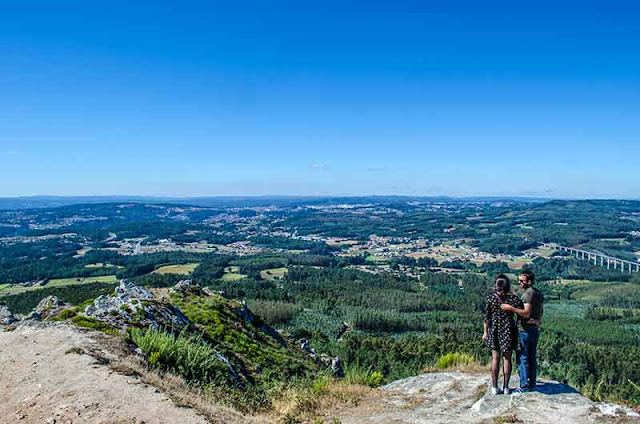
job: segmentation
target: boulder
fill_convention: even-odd
[[[39,321],[58,314],[63,310],[70,306],[64,302],[57,297],[51,295],[42,299],[38,304],[28,315],[23,318],[23,320],[34,320]]]
[[[334,376],[339,377],[344,377],[344,372],[343,368],[342,363],[339,357],[334,357],[331,362],[331,371]]]
[[[182,295],[194,295],[198,296],[207,295],[207,293],[202,288],[199,283],[193,281],[193,280],[188,279],[186,280],[181,280],[173,287],[169,289],[170,293]]]
[[[287,343],[285,339],[274,329],[268,325],[259,318],[255,316],[248,306],[245,300],[243,300],[241,308],[234,308],[233,312],[249,324],[257,328],[263,333],[271,337],[281,344],[281,346],[286,347]]]
[[[8,325],[13,323],[17,321],[18,320],[2,300],[0,300],[0,324],[4,325]]]
[[[158,301],[152,293],[142,287],[134,285],[123,279],[112,295],[103,295],[96,298],[92,304],[86,307],[85,314],[98,320],[118,328],[125,328],[130,325],[145,326],[156,328],[179,330],[190,325],[190,322],[178,308],[169,303]]]

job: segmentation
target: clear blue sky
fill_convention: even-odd
[[[555,197],[613,197],[640,198],[640,5],[636,2],[436,2],[420,1],[357,2],[147,1],[61,2],[24,0],[4,3],[0,15],[0,196],[43,194],[74,195],[134,194],[151,195],[362,194],[457,195],[515,195]]]

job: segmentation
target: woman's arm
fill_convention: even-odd
[[[526,319],[528,319],[531,313],[531,304],[529,303],[525,303],[524,305],[524,309],[515,308],[514,306],[507,304],[501,304],[501,309],[504,311],[513,312],[518,315]]]
[[[482,338],[483,341],[487,341],[486,340],[488,336],[488,321],[485,321],[484,324],[484,332]]]

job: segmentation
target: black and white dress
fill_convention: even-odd
[[[487,346],[492,350],[503,352],[515,351],[518,344],[518,334],[516,322],[514,319],[514,313],[501,310],[500,305],[505,303],[520,309],[524,307],[523,303],[516,295],[512,294],[502,295],[495,291],[487,296],[485,305],[486,311],[486,316],[485,320],[488,324],[488,335],[486,341]]]

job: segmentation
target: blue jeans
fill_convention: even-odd
[[[519,367],[520,385],[521,388],[535,389],[537,376],[537,348],[539,331],[537,325],[525,325],[523,331],[519,332],[520,354],[520,363]]]

